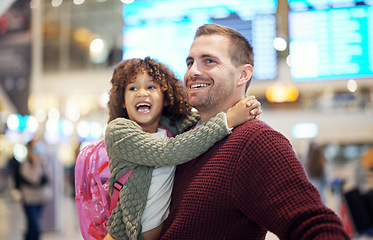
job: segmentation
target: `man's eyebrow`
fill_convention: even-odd
[[[200,58],[212,58],[217,59],[219,58],[214,55],[210,54],[204,54],[200,56],[202,57]]]
[[[201,58],[218,58],[216,56],[209,54],[203,54],[202,53]],[[186,60],[187,63],[189,60],[193,60],[195,58],[191,57],[187,57]]]
[[[216,57],[215,56],[208,54],[205,54],[201,55],[201,58]]]

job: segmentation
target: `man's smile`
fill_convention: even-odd
[[[191,90],[192,89],[199,88],[207,87],[211,85],[209,84],[194,84],[190,85]]]

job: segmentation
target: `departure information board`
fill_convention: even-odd
[[[301,12],[298,8],[289,12],[289,31],[291,66],[291,74],[295,81],[301,81],[319,80],[334,79],[367,78],[373,78],[373,7],[368,5],[361,4],[348,7],[330,7],[322,8],[318,5],[319,9],[312,8]],[[297,2],[298,6],[300,1],[288,1],[291,3]]]
[[[359,5],[371,5],[373,4],[373,0],[288,0],[288,3],[291,10],[296,11],[303,11],[311,8],[316,9],[334,8],[343,7],[349,7]]]
[[[157,0],[153,1],[136,1],[123,7],[125,25],[123,31],[123,59],[148,56],[155,58],[164,63],[170,65],[180,78],[183,78],[186,68],[186,64],[185,60],[188,54],[196,29],[200,26],[206,23],[216,23],[234,28],[242,33],[249,41],[253,47],[255,56],[254,73],[254,79],[274,79],[277,75],[277,53],[273,46],[273,41],[276,36],[276,21],[275,14],[277,10],[277,0],[262,0],[260,4],[253,0],[187,0]]]

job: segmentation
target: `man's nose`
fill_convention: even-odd
[[[189,69],[189,77],[196,77],[201,75],[201,71],[199,69],[198,64],[194,62]]]

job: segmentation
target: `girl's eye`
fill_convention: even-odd
[[[129,90],[132,91],[136,91],[138,89],[135,87],[130,87]]]
[[[148,89],[153,90],[157,88],[154,86],[149,86]]]

